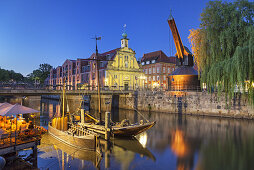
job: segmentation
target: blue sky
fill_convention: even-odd
[[[87,58],[95,51],[95,42],[91,38],[97,35],[102,36],[102,40],[98,44],[99,48],[99,52],[103,52],[120,47],[120,41],[123,30],[123,24],[127,25],[126,31],[129,39],[129,47],[136,51],[136,58],[141,58],[144,53],[160,50],[164,51],[168,55],[172,54],[172,40],[172,36],[167,21],[171,8],[182,40],[185,46],[190,47],[188,40],[189,30],[198,27],[200,22],[200,15],[208,0],[129,0],[127,1],[119,0],[23,0],[0,0],[0,67],[5,69],[12,70],[26,75],[30,73],[42,63],[48,63],[55,67],[62,64],[66,59]],[[175,47],[173,43],[173,53],[175,53]]]

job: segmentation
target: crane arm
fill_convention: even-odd
[[[189,54],[185,49],[184,47],[181,39],[177,28],[173,17],[171,15],[169,19],[168,18],[168,23],[172,33],[174,40],[175,45],[177,52],[177,57],[179,58],[183,58],[183,56],[188,56]]]

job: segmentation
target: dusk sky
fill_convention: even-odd
[[[25,76],[38,68],[40,63],[48,63],[54,67],[61,65],[67,59],[88,58],[95,50],[95,41],[91,38],[97,35],[103,37],[98,45],[100,53],[120,47],[120,41],[123,30],[123,24],[127,25],[126,31],[129,39],[129,47],[136,51],[136,59],[141,58],[144,53],[161,50],[168,55],[172,55],[172,36],[167,21],[171,9],[182,40],[184,45],[190,49],[190,44],[188,40],[189,30],[198,27],[200,22],[200,15],[208,0],[130,0],[126,1],[116,0],[92,0],[88,1],[84,0],[0,0],[0,67],[4,69],[13,70],[21,73]],[[173,43],[173,53],[175,53],[175,47]]]

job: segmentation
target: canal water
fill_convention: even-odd
[[[72,169],[165,169],[191,170],[227,170],[240,169],[245,170],[254,169],[254,121],[218,118],[187,116],[183,114],[148,112],[140,112],[151,121],[156,121],[156,125],[149,130],[139,135],[134,139],[130,140],[124,139],[116,139],[112,141],[112,144],[107,151],[103,150],[103,158],[99,157],[95,152],[81,151],[75,149],[67,146],[56,140],[47,134],[44,135],[38,148],[38,168],[41,169]],[[40,121],[37,121],[38,124],[47,127],[48,118],[53,116],[59,114],[60,108],[58,100],[41,99],[35,99],[23,104],[41,110]],[[112,114],[112,120],[116,121],[120,121],[124,119],[129,119],[131,123],[138,122],[143,118],[138,112],[127,110],[111,110]],[[29,155],[29,151],[25,151],[18,153],[22,156]],[[97,112],[90,111],[97,116]]]

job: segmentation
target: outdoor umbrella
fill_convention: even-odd
[[[11,107],[9,106],[13,106],[13,105],[5,102],[6,103],[0,103],[0,110],[1,110],[4,109]],[[2,111],[0,111],[0,115],[2,115],[1,112]]]
[[[9,106],[3,107],[1,108],[0,106],[0,115],[3,116],[9,116],[22,114],[37,113],[40,111],[36,110],[23,106],[22,106],[18,104],[12,105],[8,103],[5,105],[9,104]],[[16,131],[15,132],[15,146],[16,144]],[[17,131],[17,119],[16,121],[16,129]]]
[[[1,108],[1,105],[0,108],[0,115],[3,116],[9,116],[21,114],[37,113],[40,111],[27,107],[23,106],[22,106],[18,104],[13,105],[9,104],[11,106]]]

